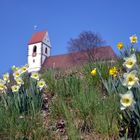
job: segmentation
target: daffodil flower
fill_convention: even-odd
[[[121,98],[120,100],[121,106],[121,110],[123,110],[129,107],[133,107],[135,103],[132,91],[130,90],[128,91],[126,91],[128,92],[124,94],[120,94]]]
[[[24,82],[21,77],[19,77],[15,79],[16,83],[19,85],[23,85],[24,83]]]
[[[2,80],[3,79],[0,79],[0,83],[5,84],[6,84],[6,81]]]
[[[109,69],[109,75],[114,76],[112,77],[116,77],[118,73],[118,71],[116,67],[112,67],[114,68]]]
[[[12,91],[13,92],[18,92],[20,87],[19,85],[14,85],[11,87]]]
[[[7,87],[2,83],[0,83],[0,92],[2,92],[2,93],[6,91]]]
[[[28,65],[23,66],[21,69],[20,69],[22,74],[28,71]]]
[[[32,78],[36,80],[39,80],[39,74],[36,72],[32,72],[31,77]]]
[[[40,89],[40,90],[44,88],[46,85],[45,81],[42,79],[39,81],[38,81],[37,85]]]
[[[124,62],[123,66],[130,70],[131,69],[135,66],[136,62],[137,62],[135,54],[133,54],[129,57],[124,58],[125,62]]]
[[[117,48],[120,50],[122,50],[124,46],[122,42],[120,42],[117,44]]]
[[[13,72],[14,71],[18,71],[20,69],[14,65],[12,67]]]
[[[9,77],[9,73],[7,73],[3,75],[3,80],[7,82],[10,82]]]
[[[138,41],[137,36],[136,35],[132,35],[130,38],[130,42],[133,44],[137,43]]]
[[[128,89],[132,89],[130,88],[135,87],[139,86],[139,81],[138,83],[139,80],[137,76],[136,77],[137,71],[135,70],[132,71],[127,73],[124,73],[123,78],[124,76],[124,79],[122,83],[123,85],[128,87]]]
[[[94,68],[91,72],[92,77],[93,76],[96,76],[97,72],[96,73],[96,68]]]
[[[13,73],[14,79],[18,78],[19,76],[20,78],[21,72],[22,71],[18,70]]]

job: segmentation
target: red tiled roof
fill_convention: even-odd
[[[38,32],[34,33],[28,43],[29,45],[32,44],[37,43],[42,41],[47,31],[42,31],[44,32]]]
[[[63,69],[72,67],[78,64],[84,63],[88,61],[89,60],[89,56],[88,56],[87,52],[76,52],[72,53],[60,55],[52,56],[51,55],[48,59],[47,57],[43,65],[46,68],[58,68]],[[94,54],[94,60],[105,60],[116,59],[117,57],[116,55],[110,46],[106,46],[108,47],[99,47],[92,49],[91,48],[91,53]]]

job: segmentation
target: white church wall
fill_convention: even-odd
[[[41,67],[41,43],[35,43],[37,44],[32,44],[28,46],[28,59],[29,69],[32,71],[38,71]],[[36,56],[33,56],[33,49],[35,45],[37,47]]]
[[[32,44],[28,46],[28,55],[32,55],[33,50],[34,46],[37,46],[37,52],[38,54],[41,53],[41,42],[33,44]]]

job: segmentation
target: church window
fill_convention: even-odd
[[[48,51],[46,47],[45,50],[46,55]]]
[[[32,56],[35,57],[37,53],[37,46],[35,46],[34,45],[33,50]]]
[[[33,51],[33,53],[36,53],[37,52],[37,48],[38,47],[34,46]]]
[[[35,61],[35,59],[33,59],[33,64]]]

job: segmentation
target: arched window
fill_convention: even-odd
[[[37,46],[35,46],[34,45],[33,50],[32,56],[35,57],[37,53]]]
[[[33,53],[36,53],[37,51],[37,46],[34,46],[33,49]]]
[[[48,51],[47,48],[45,48],[45,52],[47,55]]]

